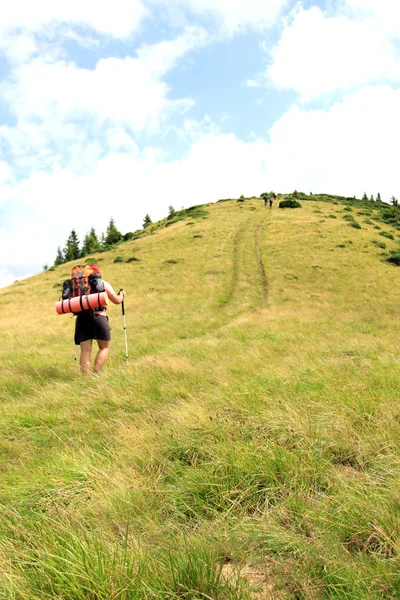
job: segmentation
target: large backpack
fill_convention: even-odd
[[[99,293],[105,291],[105,285],[99,273],[95,273],[93,269],[90,265],[78,265],[73,268],[71,272],[71,279],[64,281],[63,285],[62,298],[63,300],[85,295]],[[96,310],[102,311],[105,308],[99,306]]]

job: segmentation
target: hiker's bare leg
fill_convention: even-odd
[[[92,340],[88,340],[84,342],[81,342],[80,347],[81,350],[80,355],[80,369],[83,375],[90,375],[90,362],[92,347]]]
[[[109,354],[111,342],[101,340],[97,340],[99,348],[98,352],[95,359],[94,368],[94,372],[100,372]]]

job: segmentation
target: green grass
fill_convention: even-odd
[[[127,242],[102,255],[101,271],[108,282],[127,291],[126,314],[130,359],[127,369],[120,307],[109,307],[113,339],[111,356],[101,377],[84,379],[73,369],[73,319],[55,314],[54,305],[59,295],[54,287],[69,275],[70,265],[63,265],[0,291],[0,313],[5,324],[1,351],[0,456],[0,597],[8,600],[208,599],[292,598],[369,600],[400,597],[399,558],[400,542],[398,480],[400,473],[400,411],[398,407],[398,334],[393,324],[399,309],[392,282],[396,267],[382,260],[374,227],[351,230],[345,220],[329,218],[333,210],[342,213],[345,203],[325,195],[308,197],[299,211],[266,211],[261,200],[227,201],[207,206],[207,215],[194,212],[190,228],[184,218],[167,227],[154,224],[154,234]],[[137,253],[141,260],[127,265]]]

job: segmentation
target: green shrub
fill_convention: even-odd
[[[381,227],[377,225],[373,227],[375,228],[373,229],[380,230],[381,228]]]
[[[345,215],[344,214],[343,219],[350,222],[355,222],[355,220],[353,216],[354,215]]]
[[[382,242],[378,240],[372,240],[372,244],[382,249],[385,249],[386,247],[386,243]]]
[[[364,219],[363,222],[364,223],[368,224],[373,225],[373,221],[372,223],[371,219],[367,218],[368,219]]]
[[[385,206],[385,208],[383,212],[381,212],[381,216],[382,220],[386,223],[391,224],[396,227],[400,227],[400,211],[398,207],[397,206],[389,207]]]
[[[328,215],[328,218],[335,219],[337,219],[337,216],[336,216],[332,214]]]
[[[395,249],[397,250],[391,250],[388,257],[387,256],[386,261],[396,265],[399,266],[400,266],[400,249]]]
[[[142,259],[140,259],[134,256],[129,258],[124,262],[129,263],[134,262],[138,262]]]
[[[386,231],[382,231],[378,234],[388,239],[394,240],[395,239],[392,233]]]
[[[345,248],[346,246],[345,244],[341,243],[342,244],[337,244],[337,246],[335,247],[340,248]]]
[[[208,211],[204,209],[200,206],[195,206],[191,207],[186,210],[187,216],[194,218],[207,217],[205,216],[209,215],[209,211]]]
[[[113,262],[116,263],[124,263],[126,259],[121,256],[117,256],[114,260]]]
[[[344,211],[350,212],[354,211],[353,210],[351,207],[347,206],[344,208]]]
[[[350,223],[349,222],[349,226],[357,229],[361,229],[361,225],[357,222],[355,221]]]
[[[55,266],[52,266],[46,270],[50,271],[55,271],[56,267]]]
[[[241,197],[236,201],[241,203],[245,202],[245,199]]]
[[[184,217],[175,217],[170,219],[165,223],[165,227],[168,227],[179,221],[183,220]]]
[[[291,199],[288,199],[281,201],[278,206],[280,208],[301,208],[301,204],[296,200]]]
[[[183,259],[181,258],[177,259],[168,259],[163,262],[166,264],[178,264],[178,263],[183,261]]]
[[[143,230],[137,230],[134,232],[127,232],[123,237],[124,241],[129,241],[138,239],[143,236]]]

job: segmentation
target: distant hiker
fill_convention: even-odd
[[[269,199],[269,205],[270,209],[272,208],[273,200],[273,199],[271,196]]]
[[[77,316],[74,335],[75,344],[80,346],[80,370],[85,375],[90,375],[92,341],[96,339],[98,346],[98,351],[95,358],[93,374],[99,374],[110,352],[111,338],[111,330],[106,312],[106,299],[102,302],[105,295],[115,304],[121,304],[124,300],[125,295],[122,289],[117,295],[109,283],[102,279],[99,269],[96,265],[80,265],[72,269],[71,279],[64,281],[62,297],[68,308],[62,312],[74,312]],[[86,302],[87,298],[94,298],[96,305],[99,298],[99,305],[90,308]],[[74,307],[78,298],[81,306]],[[74,306],[73,310],[68,310],[72,305]]]
[[[264,197],[263,195],[264,201],[264,206],[267,207],[268,203],[268,201],[270,201],[269,197],[265,195]]]
[[[272,209],[272,205],[274,200],[276,199],[276,195],[275,193],[271,193],[270,197],[269,198],[269,205],[270,209]]]

